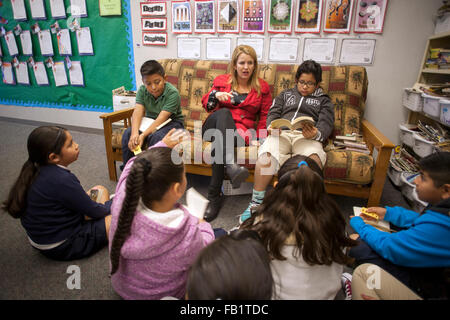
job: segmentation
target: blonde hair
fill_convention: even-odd
[[[232,89],[236,90],[238,86],[237,75],[235,68],[237,64],[237,60],[242,53],[249,55],[253,59],[254,63],[254,69],[252,74],[249,80],[251,89],[256,90],[259,96],[261,92],[260,84],[258,77],[259,71],[257,57],[255,50],[251,46],[245,45],[238,45],[234,50],[232,56],[231,62],[228,68],[228,72],[232,75],[230,80]]]

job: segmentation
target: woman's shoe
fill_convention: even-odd
[[[249,173],[248,169],[237,164],[229,164],[227,165],[226,166],[226,171],[227,175],[230,179],[232,186],[233,189],[239,188],[241,184],[241,183],[245,181],[249,175]]]
[[[217,218],[218,215],[223,204],[224,198],[223,194],[218,194],[220,195],[212,199],[209,199],[210,201],[205,212],[204,216],[204,220],[208,222],[210,222]]]

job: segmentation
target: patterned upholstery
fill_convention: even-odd
[[[323,79],[321,86],[330,97],[335,107],[335,124],[332,136],[354,133],[359,134],[365,106],[368,84],[366,69],[360,66],[323,66]],[[164,59],[159,61],[163,66],[168,77],[168,81],[178,88],[181,98],[182,111],[185,118],[185,128],[194,134],[195,124],[201,128],[201,123],[207,118],[208,114],[201,105],[201,97],[208,92],[215,77],[228,71],[228,61],[187,60],[181,59]],[[360,184],[369,184],[373,178],[374,162],[371,155],[350,151],[327,151],[327,161],[324,171],[326,179],[350,182]],[[295,75],[298,65],[271,64],[260,64],[259,76],[269,84],[273,98],[286,89],[292,87],[295,83]],[[245,158],[246,163],[251,165],[255,163],[257,152],[256,147],[248,147],[238,151],[238,159]],[[210,148],[210,143],[191,143],[191,155],[192,159],[201,152],[206,156],[208,152],[204,149]],[[113,146],[120,147],[120,132],[113,132]]]

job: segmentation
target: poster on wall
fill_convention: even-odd
[[[206,38],[206,57],[207,59],[216,60],[230,60],[231,54],[231,38]]]
[[[297,3],[294,15],[294,29],[296,33],[320,33],[322,18],[323,4],[323,0],[298,0]]]
[[[83,71],[82,69],[81,62],[79,61],[71,61],[71,65],[69,69],[68,67],[70,82],[71,86],[78,86],[83,87],[85,86],[84,81]]]
[[[65,9],[64,2],[63,0],[49,0],[50,4],[52,18],[56,20],[57,19],[62,19],[66,18],[66,13]]]
[[[99,0],[99,15],[102,16],[120,16],[121,14],[121,1],[123,0]]]
[[[203,0],[195,2],[195,33],[215,33],[215,8],[214,1],[206,1]]]
[[[319,63],[332,64],[334,61],[336,42],[336,38],[306,38],[304,42],[303,55],[303,61],[310,60],[314,60]]]
[[[17,83],[20,84],[29,86],[30,84],[27,62],[19,62],[18,66],[16,67]]]
[[[53,74],[55,82],[56,87],[64,86],[68,86],[67,75],[65,68],[65,65],[63,61],[55,61],[52,67]]]
[[[151,3],[145,2],[146,3],[142,2],[140,4],[141,12],[141,16],[145,17],[148,16],[165,16],[167,13],[167,7],[165,2],[149,2]]]
[[[369,65],[373,64],[374,55],[376,40],[374,39],[343,39],[342,41],[340,58],[339,62],[340,64],[355,65]]]
[[[219,0],[217,4],[217,17],[218,15],[217,32],[220,33],[239,33],[239,2],[236,0],[227,1],[229,0]]]
[[[143,32],[142,35],[142,42],[144,46],[154,45],[158,45],[163,46],[167,45],[167,33],[163,33],[157,32],[159,33],[147,32]]]
[[[16,41],[14,34],[12,30],[9,31],[5,33],[7,34],[4,36],[7,46],[9,54],[9,55],[13,57],[18,55],[19,53]]]
[[[177,40],[177,57],[181,59],[200,59],[201,55],[201,38],[193,37],[178,37]]]
[[[33,66],[33,69],[36,82],[38,86],[49,86],[48,76],[47,75],[44,63],[42,62],[35,62]]]
[[[22,50],[22,54],[25,56],[31,56],[33,55],[32,46],[32,42],[30,30],[23,30],[20,34],[20,38]]]
[[[250,46],[255,50],[257,57],[258,61],[263,59],[264,45],[264,37],[238,37],[237,40],[237,46],[242,45],[246,45]]]
[[[172,1],[172,33],[179,34],[188,33],[192,33],[191,16],[191,6],[189,1]]]
[[[293,0],[271,0],[269,7],[268,32],[273,33],[292,33],[292,20],[293,4]]]
[[[71,0],[70,2],[70,6],[71,16],[76,17],[88,17],[86,5],[86,0]]]
[[[373,0],[369,1],[365,0],[358,0],[356,6],[356,10],[354,30],[355,33],[382,33],[388,0]]]
[[[24,0],[11,0],[11,3],[13,12],[13,16],[16,21],[26,21],[27,19],[26,11],[25,6]]]
[[[142,31],[166,31],[167,29],[167,18],[163,17],[164,18],[142,18]]]
[[[16,84],[12,65],[10,62],[3,62],[1,67],[3,78],[3,83],[6,84],[10,85],[14,85]]]
[[[244,0],[242,10],[242,26],[241,31],[244,33],[265,33],[265,1],[263,0],[256,1]]]
[[[323,31],[329,33],[349,33],[350,31],[354,0],[326,0],[325,13],[325,18],[324,16],[325,23]]]
[[[44,4],[44,0],[30,0],[29,2],[31,11],[32,19],[35,20],[46,20],[46,14]]]
[[[299,42],[299,38],[288,38],[270,37],[269,54],[269,60],[272,61],[288,62],[295,63],[297,60],[297,55]]]

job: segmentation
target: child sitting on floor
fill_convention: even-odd
[[[188,268],[202,249],[215,238],[210,224],[191,215],[186,208],[178,203],[185,191],[187,183],[184,164],[175,164],[172,157],[172,148],[178,143],[178,139],[172,139],[175,129],[172,129],[161,141],[128,162],[118,182],[112,207],[111,238],[110,242],[111,278],[113,288],[123,299],[159,299],[170,296],[180,299],[184,298]]]
[[[341,277],[343,266],[352,260],[343,252],[345,248],[354,245],[355,241],[348,238],[345,231],[346,223],[344,216],[333,199],[326,193],[321,169],[315,161],[301,155],[297,155],[287,160],[278,171],[278,182],[273,190],[269,190],[262,203],[251,217],[242,224],[240,228],[255,230],[261,237],[264,245],[272,259],[271,265],[277,293],[279,299],[334,299],[341,287]]]

